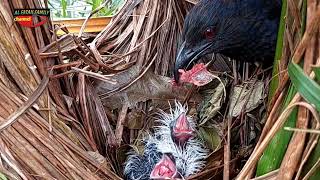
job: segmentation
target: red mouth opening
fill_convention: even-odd
[[[177,174],[177,169],[175,164],[167,155],[163,155],[162,159],[156,164],[150,175],[150,179],[163,180],[176,178]]]

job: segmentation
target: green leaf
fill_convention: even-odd
[[[209,148],[214,151],[216,151],[221,145],[222,140],[218,133],[218,130],[214,127],[200,127],[199,130],[198,134],[200,138],[204,140]]]
[[[67,1],[65,0],[61,0],[62,14],[62,15],[64,18],[67,17],[67,11],[66,13],[67,5]]]
[[[6,176],[0,172],[0,180],[8,180]]]
[[[274,170],[278,169],[280,166],[293,132],[287,131],[282,128],[279,131],[274,137],[264,152],[259,161],[257,165],[257,168],[256,175],[259,176],[263,175]],[[283,127],[295,127],[297,115],[297,108],[294,108]],[[282,109],[283,109],[288,106],[288,105],[296,93],[295,87],[291,86],[290,87],[286,97],[284,104],[282,105]]]
[[[312,79],[306,75],[305,74],[303,70],[296,64],[294,63],[290,63],[288,66],[288,70],[289,76],[293,84],[298,91],[305,100],[309,103],[314,105],[319,112],[320,110],[320,86]]]

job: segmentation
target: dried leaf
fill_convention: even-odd
[[[200,109],[199,114],[200,120],[199,124],[202,125],[215,116],[220,109],[223,102],[224,102],[225,98],[225,85],[227,80],[221,80],[218,85],[214,88],[211,88],[203,92],[202,94],[204,94],[204,99],[199,109]]]
[[[247,89],[243,86],[236,86],[233,91],[233,93],[231,97],[229,112],[231,116],[235,117],[239,116],[242,111],[246,112],[250,112],[251,111],[257,107],[263,102],[264,94],[264,83],[262,82],[256,82],[251,92],[250,93],[250,89]]]
[[[100,153],[96,151],[96,152],[91,151],[87,151],[87,153],[93,157],[96,161],[102,164],[103,163],[106,161],[105,157],[103,157]]]
[[[142,110],[140,109],[138,109],[134,108],[129,114],[128,112],[128,116],[127,125],[125,125],[129,128],[127,129],[142,129],[142,128],[144,124],[144,114]]]
[[[148,100],[155,100],[167,102],[169,100],[179,99],[183,99],[185,94],[187,94],[188,89],[182,86],[173,86],[170,78],[154,74],[154,73],[149,71],[142,77],[129,87],[123,91],[104,99],[102,95],[105,105],[111,109],[116,109],[121,107],[124,102],[128,102],[130,109],[134,108],[140,102],[145,102]],[[126,71],[116,74],[114,77],[119,83],[121,87],[122,86],[129,82],[131,82],[133,77],[136,77],[138,73],[139,69],[135,66]],[[100,95],[113,90],[120,86],[109,84],[102,82],[98,82],[95,86],[97,91]],[[198,94],[195,93],[191,100],[199,102],[200,98]],[[111,102],[113,103],[106,103]]]
[[[198,133],[200,138],[202,138],[206,143],[207,147],[208,147],[215,152],[217,149],[221,147],[222,138],[220,136],[217,129],[214,127],[200,127]]]

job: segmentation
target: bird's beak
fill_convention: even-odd
[[[175,164],[171,158],[168,155],[164,154],[161,159],[155,166],[152,171],[150,175],[150,179],[157,180],[173,179],[178,177],[178,172]]]
[[[210,47],[209,44],[205,44],[199,47],[190,49],[186,46],[186,42],[184,41],[181,45],[175,62],[174,71],[174,78],[176,82],[179,82],[179,78],[180,74],[179,73],[179,69],[188,69],[190,68],[192,63],[196,61],[202,56],[203,52],[207,50]]]
[[[172,134],[174,139],[180,143],[183,144],[194,135],[194,131],[191,126],[189,122],[185,113],[182,113],[178,118],[175,123],[173,129],[173,134]]]
[[[179,74],[179,69],[185,69],[191,59],[193,58],[194,54],[192,50],[186,48],[186,42],[183,42],[180,47],[175,63],[174,70],[174,77],[176,82],[179,82],[180,72]]]

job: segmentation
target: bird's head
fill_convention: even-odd
[[[174,179],[179,177],[179,175],[175,162],[174,157],[170,154],[163,154],[162,157],[158,163],[156,164],[151,172],[150,177],[150,179],[157,180],[163,180],[170,179]]]
[[[237,28],[241,22],[236,21],[236,8],[235,3],[229,0],[201,0],[198,4],[194,6],[186,17],[184,23],[184,27],[182,37],[182,42],[178,51],[177,55],[174,69],[174,73],[175,81],[179,83],[179,69],[190,69],[195,62],[201,57],[210,53],[221,53],[227,55],[223,53],[228,50],[231,46],[236,45],[238,40],[241,33],[237,31],[241,28]]]
[[[175,108],[170,108],[171,113],[167,113],[161,110],[160,109],[159,117],[157,120],[160,124],[161,125],[155,127],[155,133],[157,137],[161,137],[164,142],[161,146],[165,149],[170,149],[172,148],[167,148],[166,143],[168,144],[184,145],[186,141],[190,139],[195,136],[196,127],[195,122],[192,117],[188,116],[187,115],[187,106],[184,106],[180,103],[176,101],[175,104]],[[171,145],[170,146],[167,147],[171,147]],[[173,143],[168,143],[171,142]]]

